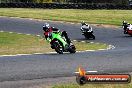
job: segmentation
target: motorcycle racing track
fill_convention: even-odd
[[[77,69],[80,66],[84,67],[84,69],[89,70],[94,70],[103,73],[121,73],[132,72],[132,37],[124,35],[122,29],[120,28],[107,28],[94,26],[93,28],[95,36],[96,36],[96,40],[90,40],[88,41],[101,42],[114,45],[116,48],[114,49],[101,51],[87,52],[83,52],[72,54],[65,54],[61,55],[57,54],[50,54],[32,55],[16,56],[8,57],[10,56],[4,57],[0,57],[0,82],[9,81],[24,80],[43,79],[43,78],[62,77],[72,76],[75,74],[73,74]],[[28,34],[43,35],[42,26],[46,21],[41,21],[25,19],[16,18],[0,17],[0,30],[12,32],[15,32]],[[53,22],[49,21],[50,25],[52,25],[61,29],[62,30],[66,30],[68,33],[71,39],[82,40],[84,40],[84,36],[82,36],[79,27],[80,29],[80,24],[61,23],[57,22]],[[25,42],[29,42],[27,41],[25,40]]]

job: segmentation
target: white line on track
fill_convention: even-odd
[[[2,29],[0,32],[4,32]]]
[[[20,56],[29,55],[33,55],[31,54],[16,54],[16,56]]]
[[[0,55],[0,57],[8,57],[15,56],[17,55]]]
[[[35,36],[40,37],[42,35],[37,35]]]
[[[72,24],[76,24],[74,23],[69,23]]]
[[[107,50],[105,49],[97,49],[100,50]]]
[[[23,34],[21,33],[16,33],[19,34]]]
[[[8,32],[12,34],[14,32]]]
[[[86,71],[86,73],[97,73],[99,71]],[[79,74],[79,72],[74,72],[75,74]]]
[[[84,42],[86,41],[82,41],[80,42]]]
[[[41,55],[39,54],[17,54],[15,55],[0,55],[0,57],[10,57],[19,56],[23,56],[36,55]]]
[[[97,73],[99,71],[87,71],[85,72],[92,73]]]
[[[43,54],[45,53],[33,53],[37,55]]]
[[[75,42],[78,40],[73,40]]]
[[[25,34],[28,35],[32,35],[30,34]]]
[[[89,43],[93,43],[95,42],[91,42]]]

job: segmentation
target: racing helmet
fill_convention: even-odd
[[[43,30],[46,31],[48,31],[50,27],[48,23],[45,23],[43,26]]]
[[[127,25],[128,23],[125,21],[122,22],[123,25]]]
[[[121,22],[124,23],[128,23],[125,21]]]
[[[83,21],[81,22],[82,26],[87,24]]]

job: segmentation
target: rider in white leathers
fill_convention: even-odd
[[[132,24],[128,23],[125,21],[124,20],[122,26],[124,30],[124,34],[128,34],[128,30],[132,30]]]
[[[89,26],[91,25],[89,25],[84,22],[80,23],[82,24],[81,29],[83,31],[85,29],[89,30],[86,32],[93,32],[92,27]]]
[[[128,24],[127,30],[132,30],[132,24]]]

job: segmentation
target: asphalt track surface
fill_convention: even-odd
[[[132,37],[123,34],[123,30],[120,28],[107,28],[95,26],[93,26],[94,33],[96,37],[96,40],[90,40],[88,41],[100,42],[114,45],[117,48],[110,50],[99,51],[89,52],[84,52],[72,54],[65,54],[61,55],[57,54],[52,54],[32,55],[20,56],[16,56],[8,57],[10,56],[4,57],[0,57],[0,82],[9,81],[28,80],[39,79],[48,78],[65,77],[69,77],[75,75],[73,74],[76,70],[80,66],[84,67],[84,69],[89,70],[94,70],[103,73],[121,73],[132,72]],[[12,32],[16,32],[21,33],[39,35],[43,35],[42,26],[46,21],[41,21],[25,19],[13,18],[4,17],[0,17],[0,30]],[[53,26],[67,31],[71,39],[82,40],[84,40],[84,36],[82,36],[79,27],[80,29],[80,24],[62,23],[49,21],[48,23]],[[27,41],[25,40],[25,42],[29,42]]]

